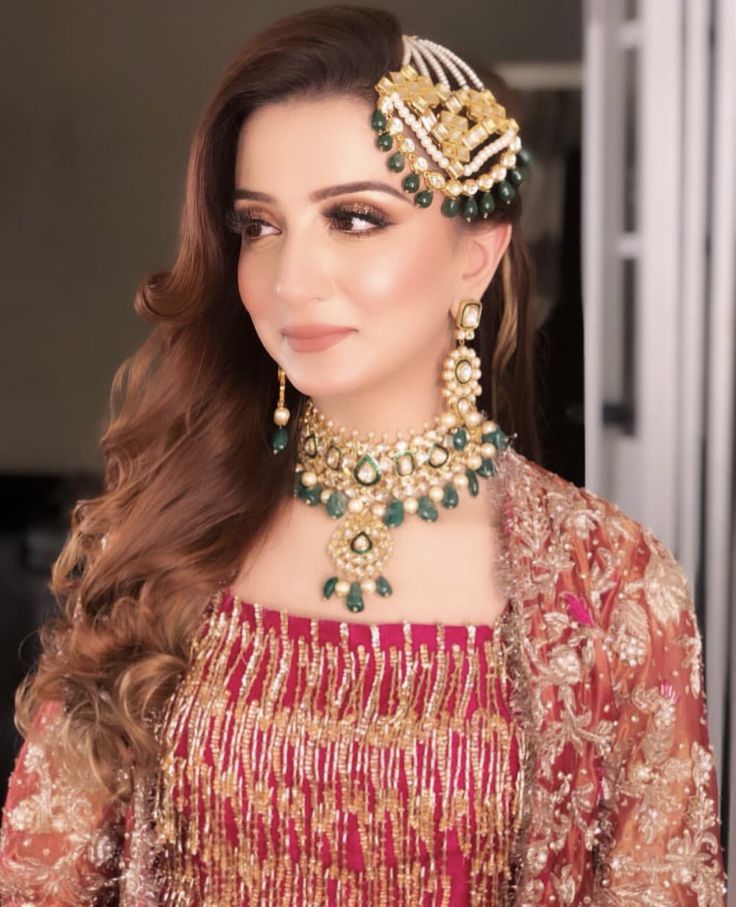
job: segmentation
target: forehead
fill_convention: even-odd
[[[371,177],[390,180],[385,153],[377,148],[370,120],[373,105],[359,98],[331,95],[318,98],[297,98],[265,105],[251,113],[241,129],[238,141],[236,165],[236,185],[256,189],[282,191],[291,185],[316,186]]]

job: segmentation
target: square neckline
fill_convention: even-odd
[[[285,620],[289,627],[303,627],[316,621],[318,626],[329,628],[336,630],[344,623],[348,629],[356,627],[372,632],[376,630],[397,631],[407,626],[421,632],[436,632],[441,626],[445,631],[455,634],[466,632],[471,626],[476,630],[481,628],[494,632],[506,622],[512,608],[512,597],[508,595],[503,608],[491,623],[470,621],[457,624],[447,623],[443,621],[429,622],[418,622],[407,619],[392,621],[363,621],[350,618],[326,617],[294,613],[285,607],[247,599],[235,593],[229,584],[225,584],[221,590],[223,597],[229,600],[234,608],[260,608],[264,616],[269,615],[274,622]]]

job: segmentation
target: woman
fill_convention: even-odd
[[[376,10],[337,7],[308,11],[275,24],[253,40],[229,71],[204,117],[192,150],[179,256],[172,270],[143,284],[136,305],[156,329],[115,380],[112,421],[102,441],[107,463],[105,494],[76,506],[70,538],[51,577],[63,614],[43,630],[44,657],[18,693],[18,721],[27,738],[11,778],[0,850],[0,887],[8,904],[700,904],[724,903],[715,771],[705,720],[700,639],[684,576],[670,552],[646,529],[603,500],[536,466],[528,260],[519,231],[519,188],[527,161],[515,121],[460,59],[422,38],[404,36],[393,16]]]

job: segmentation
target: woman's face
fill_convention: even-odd
[[[498,234],[482,243],[467,243],[463,227],[440,213],[441,193],[427,209],[418,208],[400,186],[405,172],[396,174],[386,168],[387,154],[376,147],[376,133],[370,128],[371,105],[359,99],[332,96],[318,99],[297,99],[258,108],[246,121],[239,137],[235,176],[235,209],[243,235],[237,276],[240,295],[264,347],[302,393],[323,399],[384,387],[399,390],[402,374],[425,367],[435,373],[452,344],[452,317],[461,298],[482,295],[511,234],[504,225],[485,232]],[[350,329],[330,346],[313,342],[310,349],[289,331],[316,324]]]

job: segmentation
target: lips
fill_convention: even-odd
[[[354,329],[337,325],[317,324],[290,327],[284,331],[285,338],[293,351],[302,353],[322,351],[339,343],[353,333]]]
[[[284,334],[288,337],[298,339],[311,339],[324,337],[349,332],[353,328],[338,325],[319,323],[296,326],[284,329]]]

